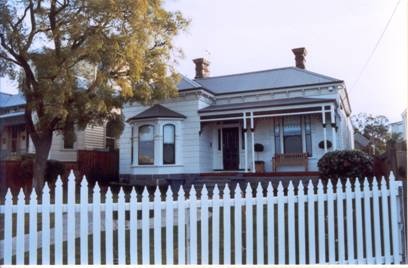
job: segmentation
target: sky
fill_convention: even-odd
[[[174,41],[176,46],[183,50],[184,55],[176,67],[179,72],[191,78],[195,77],[192,59],[205,56],[210,62],[210,75],[214,76],[291,66],[295,65],[294,56],[290,49],[298,47],[306,47],[308,54],[306,60],[306,69],[344,80],[349,94],[353,115],[362,112],[387,116],[392,122],[401,120],[401,114],[407,106],[408,93],[407,62],[407,21],[408,0],[288,0],[284,1],[270,0],[166,0],[165,7],[169,10],[179,10],[192,21],[186,33],[180,34]],[[6,79],[1,79],[0,90],[6,92],[17,93],[16,84]],[[398,1],[401,1],[394,15],[374,54],[370,56],[386,25]],[[363,67],[370,57],[370,60],[362,73]]]

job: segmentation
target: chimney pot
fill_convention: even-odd
[[[292,53],[293,52],[295,56],[296,66],[298,68],[305,69],[305,64],[306,60],[305,57],[307,56],[307,52],[306,48],[302,47],[298,48],[296,48],[292,49]]]
[[[204,78],[209,76],[209,68],[208,70],[209,65],[209,61],[204,58],[197,58],[193,60],[193,61],[195,65],[195,69],[196,73],[195,78]]]

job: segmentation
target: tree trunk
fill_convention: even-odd
[[[33,141],[35,149],[35,156],[33,166],[33,187],[36,189],[37,193],[40,193],[42,189],[44,184],[47,161],[52,141],[52,132],[38,138],[38,140]]]

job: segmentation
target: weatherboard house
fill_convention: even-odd
[[[196,74],[194,80],[183,76],[178,85],[179,94],[176,98],[165,100],[150,106],[146,106],[136,103],[126,105],[123,111],[127,123],[120,139],[120,177],[130,181],[146,178],[154,178],[169,177],[169,173],[175,177],[224,172],[249,173],[258,172],[317,171],[317,162],[328,151],[354,148],[353,133],[350,118],[351,109],[344,81],[306,70],[305,65],[306,50],[302,48],[292,49],[295,56],[297,66],[213,77],[209,76],[209,62],[202,58],[194,59]]]

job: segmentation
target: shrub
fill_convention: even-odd
[[[361,178],[365,177],[369,177],[373,175],[373,158],[366,153],[361,151],[353,150],[344,150],[340,151],[335,151],[326,153],[319,161],[318,164],[319,171],[323,179],[324,178],[354,178],[358,177]]]

